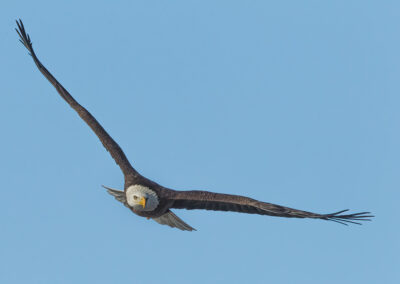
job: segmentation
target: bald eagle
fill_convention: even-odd
[[[140,216],[152,219],[161,224],[182,230],[191,231],[196,230],[172,213],[171,209],[201,209],[219,211],[226,211],[282,217],[299,218],[309,218],[327,220],[345,224],[349,223],[360,224],[359,221],[370,221],[373,216],[368,212],[342,214],[349,210],[343,210],[328,214],[319,214],[290,208],[253,199],[249,197],[195,190],[189,191],[179,191],[167,188],[143,176],[134,169],[119,146],[87,109],[80,105],[41,63],[35,53],[29,36],[26,32],[23,23],[19,19],[16,30],[22,43],[28,50],[39,70],[55,88],[59,94],[78,114],[87,124],[97,136],[105,148],[111,155],[122,171],[125,181],[123,191],[105,187],[109,193],[122,203],[134,213]]]

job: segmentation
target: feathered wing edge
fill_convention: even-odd
[[[177,228],[184,231],[196,231],[196,229],[195,229],[186,223],[172,212],[173,211],[168,210],[165,214],[161,216],[156,218],[151,218],[160,224],[165,225],[167,225],[173,228]],[[126,196],[124,191],[121,191],[102,185],[107,191],[110,195],[114,196],[115,199],[122,203],[127,207],[129,208],[129,207],[126,201]]]
[[[371,221],[370,218],[375,217],[369,213],[371,212],[364,212],[348,214],[341,214],[349,210],[342,210],[334,213],[326,214],[319,214],[291,208],[279,205],[263,202],[243,196],[217,193],[205,191],[174,191],[171,196],[167,197],[173,202],[170,208],[185,209],[191,210],[194,209],[201,209],[219,211],[228,211],[252,214],[267,215],[279,217],[300,218],[309,218],[326,220],[335,222],[346,225],[350,223],[361,225],[360,221]]]
[[[121,148],[105,130],[96,119],[92,116],[90,112],[77,102],[69,93],[42,64],[37,57],[34,51],[30,37],[26,32],[22,20],[16,21],[18,28],[15,29],[20,38],[20,42],[26,47],[33,59],[38,69],[56,89],[59,94],[78,114],[87,124],[97,136],[105,148],[111,155],[114,160],[120,167],[126,179],[131,179],[135,176],[139,175],[129,162]]]
[[[348,225],[347,223],[357,224],[358,225],[363,225],[360,223],[355,221],[371,221],[371,219],[369,219],[374,217],[374,215],[369,215],[372,213],[370,212],[363,212],[348,214],[341,214],[348,211],[349,211],[349,209],[345,209],[334,213],[328,214],[318,214],[318,215],[322,216],[317,218],[321,219],[336,222],[344,225]]]

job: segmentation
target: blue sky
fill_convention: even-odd
[[[3,133],[0,141],[2,193],[0,212],[0,283],[229,283],[396,283],[400,282],[400,231],[398,223],[400,140],[400,84],[399,1],[180,1],[67,1],[5,1],[0,12],[0,33],[2,44],[0,124]],[[376,215],[375,220],[362,226],[345,226],[317,220],[297,220],[231,213],[176,210],[177,215],[199,231],[190,233],[172,229],[134,215],[105,192],[101,185],[123,188],[123,175],[92,132],[67,105],[36,69],[14,32],[16,18],[22,18],[31,37],[38,57],[79,102],[88,108],[118,142],[139,172],[165,186],[177,189],[198,189],[246,195],[261,200],[315,212],[326,213],[348,208],[357,211],[369,210]]]

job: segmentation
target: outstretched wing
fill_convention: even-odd
[[[18,27],[16,30],[20,38],[21,43],[27,48],[35,63],[39,70],[49,81],[56,89],[60,95],[78,114],[89,126],[94,132],[100,140],[103,145],[121,169],[126,179],[130,176],[138,174],[131,165],[122,150],[119,146],[104,129],[95,118],[68,93],[68,92],[53,76],[42,64],[37,57],[33,49],[29,35],[25,32],[24,25],[20,19],[18,23],[16,20]]]
[[[201,209],[219,211],[229,211],[253,214],[276,216],[281,217],[310,218],[328,220],[344,224],[348,223],[361,224],[356,221],[370,221],[369,218],[374,217],[369,212],[365,212],[349,214],[342,214],[345,210],[329,214],[320,214],[294,209],[274,204],[263,202],[242,196],[216,193],[204,191],[175,191],[167,198],[171,200],[172,204],[170,208],[185,209]]]

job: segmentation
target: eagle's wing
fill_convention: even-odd
[[[96,134],[106,149],[121,169],[126,179],[126,178],[137,174],[137,173],[132,166],[119,146],[104,129],[94,117],[70,95],[66,89],[58,82],[48,70],[44,67],[35,54],[29,35],[25,32],[24,26],[21,20],[16,21],[18,26],[17,32],[20,37],[21,42],[28,50],[40,72],[44,75],[55,88],[62,98],[71,106]]]
[[[216,193],[204,191],[175,191],[169,193],[170,196],[166,197],[172,202],[170,208],[185,209],[200,209],[220,211],[229,211],[245,213],[275,216],[282,217],[309,218],[328,220],[338,222],[343,224],[350,223],[361,224],[356,221],[370,221],[369,218],[374,217],[369,212],[365,212],[349,214],[342,214],[345,210],[329,214],[320,214],[294,209],[274,204],[263,202],[243,196]]]

